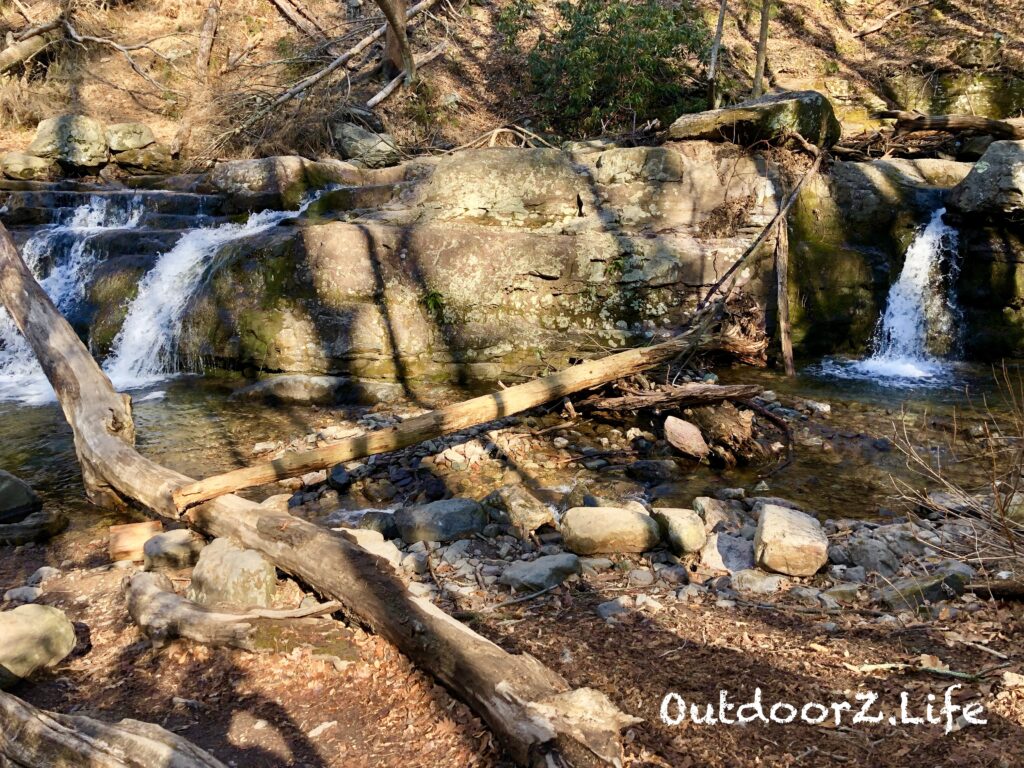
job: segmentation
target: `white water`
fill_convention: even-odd
[[[941,270],[943,259],[956,252],[958,232],[944,223],[942,219],[945,209],[938,209],[909,247],[901,275],[890,289],[885,312],[880,320],[873,342],[873,355],[856,362],[827,359],[820,366],[822,373],[843,378],[867,379],[896,386],[925,386],[945,383],[951,371],[950,362],[929,352],[929,338],[955,339],[958,313],[950,293],[952,286],[946,286]]]
[[[308,199],[297,211],[266,211],[251,215],[245,224],[225,224],[212,228],[192,230],[184,235],[171,250],[161,256],[156,265],[140,282],[138,292],[114,341],[112,352],[103,367],[117,389],[133,389],[153,384],[179,372],[178,348],[185,312],[201,286],[211,261],[224,244],[268,230],[284,220],[297,217],[317,198]]]
[[[96,261],[96,255],[89,244],[93,236],[107,229],[136,228],[144,211],[139,196],[131,199],[127,207],[115,205],[107,197],[93,196],[87,202],[71,211],[58,223],[42,228],[22,246],[22,254],[25,262],[58,309],[66,315],[75,310],[83,298],[85,286]],[[54,399],[52,390],[31,349],[5,309],[0,306],[0,400],[12,400],[30,403],[42,403]],[[52,262],[46,262],[49,255],[53,255]]]

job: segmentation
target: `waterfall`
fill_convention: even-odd
[[[320,194],[306,200],[297,211],[268,211],[252,214],[244,224],[224,224],[210,228],[192,230],[181,237],[172,249],[161,256],[153,269],[148,272],[139,284],[137,296],[131,304],[104,368],[117,388],[128,389],[146,386],[178,372],[178,343],[186,311],[198,292],[212,260],[224,244],[269,230],[284,220],[298,217]]]
[[[879,321],[872,344],[873,353],[868,358],[848,364],[827,359],[822,365],[824,373],[849,378],[867,378],[902,385],[941,383],[949,371],[949,361],[939,356],[955,350],[959,313],[952,290],[956,274],[957,231],[943,222],[944,208],[936,210],[927,224],[915,237],[907,251],[902,272],[890,289],[885,311]],[[949,268],[948,276],[943,274],[944,262]]]
[[[138,226],[143,212],[141,198],[137,196],[114,199],[106,196],[95,195],[76,208],[58,211],[55,223],[42,227],[25,242],[21,250],[26,264],[59,310],[66,315],[73,313],[84,297],[85,285],[97,261],[97,256],[89,242],[98,233],[108,229],[130,229]],[[45,402],[53,399],[52,390],[30,347],[18,330],[9,314],[0,305],[0,400],[14,400],[29,403]]]

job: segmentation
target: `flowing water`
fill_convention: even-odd
[[[938,209],[908,248],[901,274],[890,290],[885,311],[879,322],[872,344],[873,352],[869,357],[856,362],[829,358],[816,367],[821,374],[841,378],[868,379],[900,387],[947,386],[952,382],[954,368],[949,359],[956,348],[956,331],[959,314],[953,295],[956,265],[957,231],[943,222],[944,209]],[[942,357],[934,351],[939,350],[946,355]]]

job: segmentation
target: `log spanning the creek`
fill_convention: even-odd
[[[280,569],[304,581],[325,596],[339,601],[347,614],[381,636],[470,705],[489,726],[518,764],[533,766],[567,763],[578,766],[622,764],[621,729],[638,720],[620,711],[602,692],[587,688],[572,689],[562,677],[528,654],[511,654],[452,618],[426,599],[413,597],[389,565],[339,534],[284,513],[274,512],[234,495],[226,495],[192,509],[187,517],[190,526],[208,535],[228,537],[244,547],[258,550]],[[5,228],[0,225],[0,299],[33,349],[56,394],[72,430],[89,498],[98,503],[139,505],[161,516],[178,517],[170,493],[193,480],[144,457],[133,448],[134,432],[129,398],[118,393],[29,271]]]

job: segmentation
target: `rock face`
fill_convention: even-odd
[[[18,180],[47,180],[56,173],[56,165],[52,159],[39,157],[21,152],[9,152],[0,159],[0,169],[5,177]]]
[[[554,526],[555,522],[551,509],[520,485],[506,485],[489,494],[482,502],[498,522],[512,527],[519,538],[527,538],[543,525]]]
[[[575,555],[567,553],[543,556],[533,561],[517,561],[504,570],[498,581],[511,587],[515,590],[534,592],[558,585],[571,575],[581,572],[581,564],[579,558]]]
[[[401,538],[408,543],[424,541],[447,542],[470,537],[482,531],[487,523],[487,514],[481,505],[475,501],[467,499],[452,499],[433,502],[422,506],[404,508],[397,511],[394,516]]]
[[[355,123],[339,123],[332,126],[332,134],[340,149],[343,158],[360,167],[369,168],[380,168],[397,164],[402,157],[389,133],[375,133]]]
[[[768,95],[725,108],[681,116],[669,127],[669,135],[676,139],[702,139],[735,141],[742,144],[751,144],[758,141],[780,139],[789,133],[798,132],[807,140],[820,146],[829,147],[841,137],[841,128],[828,98],[815,91],[796,91]]]
[[[104,164],[107,160],[108,154],[106,140],[103,127],[97,120],[81,115],[64,115],[40,121],[35,137],[28,149],[28,153],[39,157],[52,158],[71,165],[85,167],[96,167]]]
[[[270,158],[222,162],[217,164],[208,175],[208,182],[215,190],[231,197],[237,209],[258,208],[297,208],[301,202],[310,192],[334,183],[343,184],[358,184],[361,180],[358,169],[351,165],[340,161],[314,161],[297,156],[279,156]]]
[[[0,469],[0,524],[16,522],[20,521],[33,512],[42,508],[42,501],[29,485],[15,476]]]
[[[641,552],[651,549],[660,542],[660,533],[657,523],[648,515],[632,510],[610,507],[577,507],[567,510],[561,521],[561,530],[565,547],[578,555]]]
[[[115,153],[143,148],[153,144],[156,140],[152,131],[147,125],[137,122],[127,122],[108,125],[104,132],[106,143],[110,150]]]
[[[0,662],[0,688],[7,688],[21,680],[27,678],[37,669],[54,666],[66,657],[76,646],[76,637],[73,625],[60,609],[29,603],[0,613]]]
[[[241,549],[226,539],[216,539],[203,549],[192,573],[192,579],[187,591],[188,599],[205,605],[237,608],[260,607],[270,607],[276,586],[276,569],[256,551]]]
[[[665,539],[677,555],[699,552],[704,546],[707,540],[704,522],[696,512],[690,509],[668,508],[659,508],[652,511],[652,516],[659,524]]]
[[[763,507],[758,523],[754,543],[754,549],[757,563],[766,569],[793,576],[811,576],[827,563],[828,540],[818,521],[809,515],[789,508],[769,504]]]
[[[950,207],[962,215],[978,216],[1024,222],[1024,140],[1016,141],[996,141],[990,145],[964,180],[950,191],[947,201]]]
[[[166,568],[173,569],[186,568],[195,564],[205,544],[201,539],[193,535],[188,528],[173,530],[158,534],[147,540],[143,546],[144,564],[144,570],[149,571],[158,570]]]

